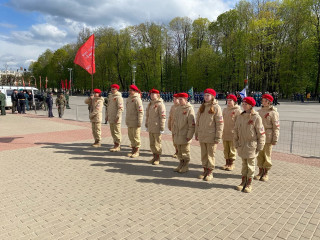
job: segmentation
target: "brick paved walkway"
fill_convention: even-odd
[[[173,151],[171,136],[163,135],[164,155],[160,166],[153,166],[146,163],[151,157],[148,145],[147,133],[143,131],[141,156],[137,159],[131,159],[125,156],[129,150],[126,129],[123,129],[123,151],[119,153],[110,153],[106,149],[111,147],[112,141],[107,125],[103,125],[103,147],[98,149],[88,147],[92,141],[90,124],[54,118],[50,119],[33,115],[9,115],[0,118],[0,239],[163,239],[320,239],[320,159],[308,158],[278,153],[273,153],[274,166],[270,174],[270,181],[266,183],[254,180],[253,191],[250,195],[234,190],[234,186],[240,183],[240,159],[237,159],[235,172],[227,172],[219,169],[223,162],[222,147],[219,145],[213,182],[204,182],[196,178],[201,171],[199,143],[193,142],[191,149],[192,158],[189,172],[183,175],[172,172],[173,168],[178,164],[176,159],[170,158]]]

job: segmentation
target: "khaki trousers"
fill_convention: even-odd
[[[110,130],[114,143],[118,143],[119,145],[121,142],[121,124],[119,123],[110,123]]]
[[[262,151],[259,152],[257,159],[257,166],[260,168],[265,168],[270,169],[272,166],[271,156],[272,150],[272,144],[270,143],[266,143]]]
[[[101,122],[92,122],[92,133],[95,141],[97,142],[101,142]]]
[[[235,160],[236,158],[236,156],[237,152],[235,146],[234,148],[234,144],[233,141],[223,141],[224,151],[224,155],[225,159],[230,159]]]
[[[161,134],[155,133],[150,133],[149,131],[150,150],[151,148],[152,153],[155,154],[161,155],[162,151],[161,140]]]
[[[255,167],[255,158],[251,158],[245,159],[242,158],[242,172],[241,170],[242,176],[246,176],[248,178],[252,178],[254,177]]]
[[[173,145],[175,148],[176,149],[177,149],[177,145],[175,144],[173,140],[174,138],[173,134],[172,137],[172,141]]]
[[[140,148],[141,144],[140,136],[141,128],[142,127],[128,127],[128,136],[131,143],[131,147],[135,147]]]
[[[190,161],[190,145],[189,143],[187,144],[183,144],[181,145],[177,144],[178,152],[178,158],[181,162],[183,160]]]
[[[200,142],[201,151],[201,155],[202,167],[211,169],[212,171],[215,167],[215,154],[216,152],[217,144],[213,143],[206,143]]]

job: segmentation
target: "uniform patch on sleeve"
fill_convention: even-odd
[[[275,125],[278,127],[280,127],[280,121],[278,119],[276,122],[275,120]]]
[[[223,116],[219,116],[219,122],[223,122]]]
[[[261,127],[260,130],[261,135],[264,135],[265,133],[264,127]]]

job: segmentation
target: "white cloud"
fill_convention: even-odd
[[[10,0],[5,4],[19,11],[34,12],[40,13],[42,21],[34,24],[27,29],[20,31],[15,30],[11,32],[6,36],[0,36],[0,69],[4,63],[3,56],[11,56],[17,64],[25,65],[30,63],[30,59],[35,59],[48,48],[54,50],[68,43],[75,42],[78,34],[81,29],[85,27],[92,29],[99,26],[107,26],[119,29],[123,28],[129,25],[134,25],[149,21],[166,24],[175,17],[189,17],[193,19],[200,17],[206,17],[211,21],[216,19],[218,15],[230,9],[237,0],[156,0],[118,0],[114,1],[106,0],[54,0]],[[12,24],[1,22],[0,27],[3,23],[7,28],[14,27]]]

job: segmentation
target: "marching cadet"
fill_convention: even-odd
[[[61,93],[59,97],[56,98],[56,102],[55,103],[58,108],[59,118],[63,118],[62,117],[64,113],[64,110],[66,106],[66,100],[63,94]]]
[[[169,114],[168,123],[168,128],[172,133],[172,130],[174,122],[174,115],[176,110],[179,105],[179,100],[177,96],[179,94],[174,94],[173,97],[173,103],[175,103],[171,106]],[[175,158],[177,158],[178,150],[177,146],[174,142],[175,141],[172,141],[175,148],[175,152],[172,157]],[[173,134],[172,136],[172,140],[173,140]]]
[[[89,118],[92,124],[92,132],[95,142],[90,146],[95,147],[100,147],[101,145],[101,129],[102,115],[103,103],[103,99],[101,96],[101,90],[99,89],[95,89],[93,90],[94,94],[93,98],[90,97],[85,100],[85,103],[88,104],[89,110],[90,111]]]
[[[202,174],[197,178],[207,181],[211,181],[213,178],[213,171],[215,167],[215,155],[217,146],[220,141],[222,137],[223,127],[224,126],[222,113],[221,108],[218,104],[218,102],[215,98],[216,94],[215,90],[209,88],[204,91],[204,101],[200,107],[197,114],[196,121],[195,135],[195,139],[200,142],[201,152],[201,156],[202,166],[204,170]]]
[[[123,101],[122,94],[119,92],[120,86],[116,84],[112,84],[111,87],[111,93],[108,98],[107,105],[106,118],[106,122],[109,121],[110,127],[110,131],[113,139],[114,145],[115,146],[109,150],[112,152],[116,152],[120,151],[121,137],[121,123],[123,108]]]
[[[224,156],[226,160],[226,164],[221,168],[228,171],[232,171],[234,168],[234,162],[236,159],[236,149],[235,149],[233,141],[234,137],[234,130],[235,123],[237,118],[241,113],[240,107],[237,104],[237,96],[231,94],[227,96],[227,108],[223,109],[223,116],[224,122],[223,137],[222,135],[224,150]]]
[[[140,135],[143,118],[143,113],[144,115],[142,101],[140,95],[141,92],[136,85],[130,85],[129,93],[129,97],[127,98],[126,107],[126,124],[128,128],[128,136],[131,143],[131,147],[132,149],[131,153],[128,154],[128,157],[134,158],[139,156],[139,149],[141,145]]]
[[[234,133],[234,143],[239,155],[242,159],[242,183],[235,188],[239,191],[243,191],[242,190],[246,193],[250,193],[252,190],[252,180],[254,176],[255,168],[255,159],[260,151],[263,149],[265,142],[265,132],[260,115],[256,112],[253,108],[256,104],[255,100],[251,97],[244,97],[242,105],[244,110],[238,117],[235,124]]]
[[[176,110],[174,117],[174,121],[172,130],[174,142],[176,144],[178,151],[178,158],[180,162],[177,168],[174,169],[175,172],[184,173],[189,170],[188,166],[190,161],[190,144],[195,131],[195,117],[194,110],[192,106],[188,101],[188,93],[178,93],[179,102],[180,106]]]
[[[271,157],[272,150],[272,146],[277,144],[279,136],[280,125],[279,118],[279,114],[274,106],[272,106],[273,98],[270,94],[264,94],[262,97],[262,108],[258,112],[260,115],[266,134],[266,142],[262,151],[260,151],[257,160],[257,165],[259,168],[259,173],[253,179],[264,181],[268,181],[269,177],[268,176],[268,172],[272,166]]]
[[[153,154],[153,159],[148,162],[154,165],[159,165],[160,161],[160,156],[162,152],[161,140],[161,136],[164,132],[166,116],[166,109],[163,100],[160,96],[159,91],[153,88],[150,92],[150,96],[151,100],[147,107],[146,112],[146,119],[145,126],[149,134],[150,148]]]

